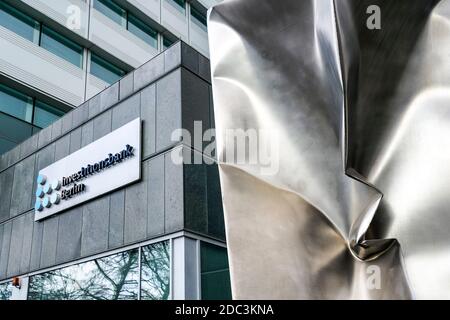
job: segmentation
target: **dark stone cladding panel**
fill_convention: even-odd
[[[87,101],[73,110],[72,113],[72,124],[73,128],[77,128],[78,127],[88,120],[89,112],[89,105],[88,101]]]
[[[98,117],[94,118],[93,125],[93,139],[94,141],[102,137],[111,132],[111,114],[112,114],[111,110],[108,110],[99,115]]]
[[[11,199],[10,216],[13,217],[30,209],[30,205],[32,198],[34,194],[33,189],[34,172],[35,160],[35,156],[34,154],[29,157],[23,160],[15,165],[13,184],[12,188]]]
[[[89,121],[82,126],[82,134],[81,147],[83,147],[93,142],[94,140],[94,130],[93,121]]]
[[[115,104],[119,101],[119,82],[116,82],[101,92],[100,95],[101,99],[100,104],[100,110],[98,111],[102,112]]]
[[[34,217],[34,212],[30,211],[24,215],[24,224],[23,233],[22,246],[20,264],[20,268],[19,273],[24,273],[28,271],[30,266],[30,262],[32,246],[33,233]]]
[[[167,73],[181,65],[182,61],[181,42],[174,43],[171,47],[164,51],[164,71]]]
[[[164,189],[165,221],[165,232],[169,233],[182,230],[184,226],[184,194],[183,171],[183,164],[176,164],[172,161],[171,152],[164,154],[165,161],[164,182],[165,191]],[[177,149],[182,148],[180,145]]]
[[[36,187],[37,183],[35,178],[36,178],[40,170],[46,167],[55,161],[55,157],[56,143],[52,143],[43,149],[39,150],[36,154],[36,157],[34,173],[32,183],[33,187],[32,190],[32,195],[31,200],[29,204],[29,209],[30,209],[34,207],[35,198],[34,190],[36,190]]]
[[[165,212],[165,174],[160,174],[165,172],[165,165],[164,154],[153,158],[148,163],[148,168],[147,197],[148,201],[147,212],[147,237],[151,238],[165,234],[165,218],[164,220]]]
[[[81,237],[83,217],[83,212],[81,207],[77,207],[70,210],[60,216],[58,227],[57,238],[56,259],[56,263],[63,263],[67,261],[75,260],[81,256]]]
[[[19,145],[15,147],[6,154],[6,163],[8,167],[13,165],[20,160],[20,145]]]
[[[206,165],[200,164],[188,164],[184,166],[184,173],[185,189],[184,193],[185,199],[185,225],[186,229],[204,234],[206,234],[208,229],[207,192]]]
[[[141,91],[141,119],[143,123],[142,126],[142,132],[144,139],[143,138],[142,149],[143,157],[145,158],[156,152],[156,84],[152,84],[146,88]]]
[[[111,194],[110,199],[110,209],[109,224],[108,247],[110,249],[119,247],[124,244],[124,230],[125,208],[125,189],[121,189]]]
[[[132,185],[125,190],[125,208],[124,231],[124,241],[126,245],[132,243],[146,239],[147,217],[147,209],[148,203],[147,192],[148,170],[147,163],[144,163],[142,167],[141,178],[142,176],[141,182]]]
[[[52,139],[52,126],[49,126],[39,131],[38,136],[38,148],[41,148],[49,143]]]
[[[24,227],[25,215],[22,215],[15,219],[12,220],[12,227],[10,247],[8,260],[7,273],[7,277],[20,273],[20,269],[23,239],[24,231]]]
[[[13,222],[9,221],[3,225],[3,230],[2,243],[0,259],[0,279],[3,279],[7,277],[7,272],[9,256],[10,248],[11,237],[12,227],[12,223]]]
[[[135,73],[131,72],[120,80],[119,85],[119,100],[122,100],[133,94],[134,90],[134,74]]]
[[[171,138],[172,133],[177,129],[181,128],[182,123],[181,114],[181,83],[180,79],[181,75],[181,69],[178,69],[159,80],[156,84],[156,150],[163,150],[169,147],[175,143]]]
[[[190,132],[192,139],[193,147],[198,151],[202,152],[203,148],[210,143],[208,142],[204,142],[197,146],[195,142],[197,140],[201,141],[203,139],[195,139],[194,124],[196,122],[201,124],[202,130],[201,134],[203,135],[204,131],[211,127],[209,101],[210,97],[209,92],[210,85],[206,82],[191,72],[185,69],[181,69],[181,102],[183,107],[182,110],[182,127]]]
[[[49,267],[56,264],[56,252],[57,246],[58,226],[61,215],[55,215],[41,222],[43,225],[43,230],[41,247],[40,262],[40,268],[44,268]]]
[[[42,247],[43,235],[44,223],[33,223],[33,230],[32,243],[30,261],[30,271],[34,271],[40,268],[40,264],[41,251]]]
[[[221,190],[220,187],[220,178],[218,169],[218,165],[212,165],[206,166],[207,191],[208,220],[208,229],[207,234],[216,238],[224,240],[225,238],[225,225],[223,211]]]
[[[207,60],[183,43],[178,43],[154,59],[163,63],[163,71],[152,74],[150,65],[143,72],[150,78],[136,76],[137,70],[88,101],[53,124],[48,131],[36,134],[18,147],[0,157],[0,280],[83,258],[184,229],[224,240],[224,229],[217,172],[204,165],[190,167],[174,164],[171,151],[191,150],[170,139],[172,131],[182,126],[191,129],[193,120],[202,120],[205,129],[212,126],[212,104]],[[35,199],[36,177],[39,170],[81,148],[139,116],[142,120],[143,140],[142,179],[138,182],[39,222],[35,224],[33,206]],[[10,215],[11,209],[10,205],[13,192],[19,197],[14,204],[14,217]],[[19,194],[20,185],[28,190]],[[20,178],[15,180],[15,171]],[[24,205],[20,200],[24,196]]]
[[[225,231],[220,184],[218,169],[216,164],[208,165],[205,164],[184,164],[184,182],[185,188],[184,195],[185,229],[208,236],[211,236],[218,239],[225,239]],[[196,151],[185,154],[185,158],[190,157],[192,163],[196,154],[201,154]],[[185,152],[191,150],[186,148]]]
[[[161,53],[143,65],[139,68],[134,71],[134,86],[135,90],[139,90],[143,88],[152,82],[163,76],[165,72],[164,67],[164,53]]]
[[[60,137],[62,133],[62,118],[61,118],[57,120],[51,125],[52,129],[52,140],[54,140]]]
[[[38,135],[36,134],[26,140],[21,144],[20,145],[20,158],[22,159],[36,151],[38,146]],[[55,121],[55,125],[57,123],[61,124],[61,120]]]
[[[0,173],[0,223],[10,218],[10,208],[12,188],[14,177],[14,171],[15,167],[11,167],[6,170]]]
[[[79,128],[77,128],[70,133],[70,154],[73,153],[81,148],[81,142],[82,140],[81,133],[82,135],[81,128],[80,126]]]
[[[65,134],[72,130],[73,126],[73,113],[71,112],[69,112],[61,118],[62,124],[62,134]]]
[[[198,74],[199,68],[199,58],[200,56],[197,51],[188,45],[184,43],[181,43],[181,59],[182,63],[185,67],[193,72]]]
[[[65,157],[70,154],[70,141],[71,135],[66,135],[59,139],[55,142],[55,161],[57,161]]]
[[[109,217],[110,203],[109,195],[108,195],[89,202],[83,206],[82,230],[81,233],[81,256],[86,256],[108,250]]]
[[[4,224],[0,224],[0,260],[2,256],[3,241],[3,238]],[[2,275],[0,272],[0,277],[1,279]]]
[[[0,155],[0,172],[8,168],[7,159],[7,155],[8,157],[9,152],[3,153],[5,154]],[[37,139],[36,140],[36,148],[37,146]],[[32,136],[37,138],[36,135]],[[28,141],[27,139],[26,141]]]
[[[112,130],[115,130],[129,122],[139,117],[140,117],[140,112],[141,108],[140,107],[141,99],[140,94],[134,94],[134,95],[116,105],[112,110]]]

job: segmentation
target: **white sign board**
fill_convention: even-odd
[[[37,180],[35,211],[35,222],[111,191],[141,179],[141,119],[137,118],[123,126],[77,151],[45,168],[40,170]]]

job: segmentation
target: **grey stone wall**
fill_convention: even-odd
[[[178,43],[173,46],[34,136],[0,157],[0,280],[60,264],[181,230],[188,230],[224,241],[224,226],[218,173],[216,166],[196,165],[176,165],[171,161],[170,152],[174,148],[187,148],[182,143],[170,141],[172,130],[182,127],[191,128],[194,120],[202,120],[205,129],[213,124],[209,61],[184,43]],[[64,157],[139,116],[143,119],[142,174],[141,181],[39,222],[34,222],[35,181],[39,170]]]

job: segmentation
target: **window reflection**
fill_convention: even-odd
[[[107,257],[80,264],[34,276],[31,278],[29,288],[29,300],[130,300],[138,298],[138,284],[139,278],[138,255],[138,249],[136,249]]]
[[[0,300],[8,300],[11,298],[12,294],[12,287],[11,283],[7,282],[9,283],[0,284]]]
[[[201,284],[202,300],[231,300],[231,288],[228,262],[227,249],[222,247],[217,246],[205,242],[201,242]]]
[[[90,73],[93,75],[109,84],[111,84],[115,82],[125,75],[125,71],[122,70],[104,59],[93,53],[91,53],[91,58]]]
[[[168,241],[165,241],[147,246],[142,248],[141,269],[142,267],[141,280],[141,299],[146,300],[166,300],[169,298],[170,290],[170,246]]]
[[[207,30],[207,21],[206,14],[197,9],[193,6],[191,6],[191,15],[193,19],[192,20],[194,23],[206,32]]]

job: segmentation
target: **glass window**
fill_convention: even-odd
[[[17,144],[18,143],[13,142],[10,140],[4,137],[0,136],[0,155],[1,155],[14,148]],[[0,295],[0,300],[2,300],[1,297],[1,292]],[[1,287],[0,290],[2,290]],[[0,116],[1,118],[1,114]]]
[[[36,101],[35,106],[33,124],[41,128],[44,128],[48,126],[58,119],[65,114],[63,111],[57,108],[51,106],[47,104],[40,101]]]
[[[140,38],[144,41],[152,46],[157,49],[158,47],[157,42],[158,44],[158,32],[149,26],[144,23],[133,15],[129,15],[128,28],[129,31]]]
[[[10,150],[18,144],[30,137],[34,133],[32,129],[37,128],[28,123],[6,114],[0,113],[0,154]]]
[[[127,15],[127,11],[122,8],[111,0],[95,0],[94,3],[94,8],[123,27],[125,28],[126,27]]]
[[[7,4],[3,1],[0,1],[0,25],[37,44],[38,44],[39,40],[39,23],[11,6]]]
[[[47,27],[44,26],[42,31],[41,40],[41,46],[47,50],[64,59],[82,69],[83,57],[83,47],[68,39],[56,32]]]
[[[109,84],[111,84],[115,82],[121,78],[125,75],[125,71],[115,66],[109,62],[95,54],[91,52],[91,58],[90,73],[95,76]]]
[[[192,20],[193,22],[205,31],[207,31],[207,20],[206,15],[199,10],[197,9],[193,6],[191,6],[191,15],[193,19]]]
[[[10,299],[12,295],[12,284],[9,282],[1,284],[0,285],[0,300],[10,300]]]
[[[173,45],[174,41],[171,40],[164,36],[163,39],[163,48],[164,50],[168,48],[172,45]]]
[[[227,300],[231,299],[231,290],[227,252],[226,248],[213,245],[205,242],[201,242],[201,287],[202,299],[207,300]]]
[[[181,12],[184,14],[185,14],[186,4],[186,0],[166,0],[170,3]]]
[[[13,89],[6,86],[0,84],[0,111],[8,114],[28,122],[31,122],[32,118],[33,100],[32,98],[21,93]]]
[[[80,264],[34,276],[30,278],[28,299],[33,300],[132,300],[138,298],[139,274],[138,257],[139,259],[138,249],[134,249],[107,257]]]
[[[170,245],[168,241],[165,241],[147,246],[142,248],[141,263],[141,300],[166,300],[169,298],[170,290]]]

